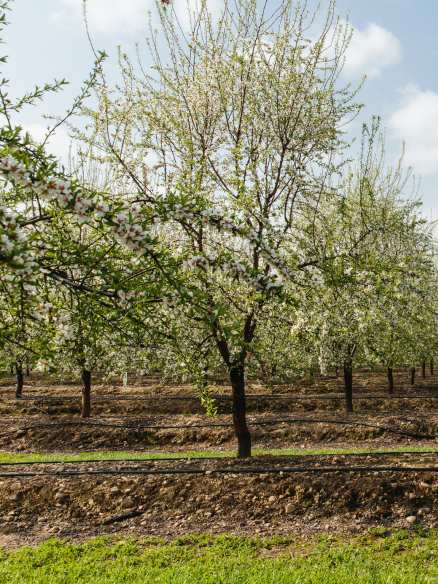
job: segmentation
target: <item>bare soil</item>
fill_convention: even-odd
[[[438,527],[438,478],[436,472],[428,471],[427,466],[436,466],[438,456],[413,454],[408,456],[394,455],[390,457],[329,456],[281,458],[266,456],[256,457],[249,461],[228,460],[180,462],[152,462],[135,465],[135,469],[171,470],[177,468],[206,470],[207,474],[183,475],[116,476],[112,475],[27,477],[2,479],[0,498],[0,546],[15,547],[29,541],[36,544],[54,535],[81,540],[100,534],[123,530],[132,530],[139,535],[174,536],[203,531],[223,531],[247,534],[308,534],[323,531],[358,533],[376,525],[414,527],[405,518],[414,517],[426,527]],[[368,471],[333,472],[321,475],[305,472],[291,475],[251,474],[244,475],[233,473],[234,468],[328,468],[331,464],[334,468],[368,466]],[[64,466],[50,465],[27,467],[26,471],[47,473],[87,469],[90,463]],[[420,472],[373,471],[375,466],[424,467]],[[134,468],[132,463],[94,463],[93,470]],[[226,474],[216,475],[207,473],[220,467]],[[122,519],[133,512],[139,513],[137,517]]]
[[[94,416],[115,416],[119,415],[140,416],[174,414],[203,414],[205,410],[198,396],[194,394],[192,386],[181,383],[163,383],[159,378],[143,377],[130,374],[128,387],[122,386],[120,379],[113,379],[103,384],[101,376],[95,374],[92,395],[92,412]],[[341,376],[317,376],[313,379],[296,379],[290,384],[275,384],[268,387],[249,380],[247,384],[247,403],[248,413],[279,412],[283,413],[324,411],[335,412],[344,409],[343,382]],[[12,375],[3,379],[0,388],[0,416],[58,416],[67,415],[76,416],[81,414],[81,387],[76,380],[57,380],[35,372],[25,378],[23,397],[15,400],[15,379]],[[410,386],[410,376],[404,371],[396,371],[394,375],[395,395],[388,395],[386,375],[383,371],[374,372],[358,370],[354,376],[354,406],[357,411],[387,411],[400,409],[407,410],[438,410],[438,383],[435,377],[428,376],[424,379],[417,375],[415,386]],[[231,414],[231,387],[226,379],[211,380],[211,391],[218,414]]]
[[[388,457],[298,456],[290,458],[254,457],[247,462],[227,459],[213,461],[167,462],[80,463],[59,465],[2,466],[0,473],[22,473],[17,477],[0,477],[0,546],[11,548],[36,544],[54,536],[80,541],[106,533],[115,533],[172,537],[205,531],[215,533],[226,532],[245,535],[302,535],[325,532],[355,534],[377,526],[413,528],[419,521],[426,527],[438,527],[438,473],[427,467],[438,467],[438,455],[394,455]],[[96,383],[93,389],[92,417],[85,421],[80,418],[80,386],[76,380],[51,380],[38,373],[26,378],[23,399],[13,400],[15,379],[2,379],[0,410],[0,452],[32,452],[70,454],[111,450],[171,453],[206,448],[220,452],[236,449],[233,427],[196,428],[192,426],[231,423],[230,401],[218,401],[219,414],[215,420],[205,416],[191,387],[183,384],[163,385],[160,380],[130,376],[129,386],[123,387],[118,379],[108,384]],[[290,385],[278,385],[268,388],[249,382],[248,392],[256,396],[247,401],[254,448],[293,448],[303,450],[332,447],[373,449],[418,445],[427,450],[436,450],[436,442],[393,434],[381,429],[362,426],[330,424],[329,420],[358,422],[423,434],[438,434],[438,379],[429,376],[410,387],[408,372],[398,371],[395,375],[396,396],[408,399],[362,397],[355,400],[356,413],[348,414],[343,411],[342,380],[333,376],[308,380],[295,379]],[[49,475],[48,472],[130,469],[202,469],[209,472],[219,468],[226,470],[226,474],[134,475]],[[370,396],[386,396],[385,372],[355,371],[355,393]],[[324,468],[341,468],[347,465],[367,467],[365,471],[332,472],[324,474],[303,471],[296,474],[235,474],[233,468]],[[420,471],[374,471],[374,466],[421,467]],[[219,397],[232,393],[226,381],[215,380],[215,391]],[[310,398],[293,401],[276,401],[263,396],[279,395]],[[261,426],[253,423],[288,418],[304,420]],[[173,396],[191,399],[177,400],[160,399]],[[22,476],[29,472],[42,473],[37,477]],[[317,396],[338,398],[334,400],[313,399]],[[158,427],[154,429],[140,428],[141,424]]]
[[[89,451],[128,449],[150,451],[177,446],[187,451],[195,447],[209,447],[225,446],[229,449],[235,447],[235,437],[231,416],[219,415],[214,419],[199,415],[184,416],[178,415],[138,417],[94,416],[85,420],[70,416],[42,416],[3,418],[0,423],[0,450],[22,452],[53,452],[82,450]],[[386,412],[357,412],[349,415],[344,412],[321,413],[315,412],[298,415],[279,415],[269,414],[248,417],[254,447],[285,448],[304,443],[312,447],[348,441],[371,442],[383,436],[392,443],[398,444],[410,440],[416,443],[418,439],[389,432],[381,427],[417,434],[432,435],[438,434],[438,412],[393,410]],[[268,425],[256,425],[260,422],[272,422]],[[436,444],[433,439],[423,443]],[[353,423],[368,424],[369,426],[355,425]],[[148,429],[141,426],[153,426]],[[329,422],[346,422],[341,424]]]

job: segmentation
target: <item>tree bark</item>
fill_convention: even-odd
[[[353,390],[352,385],[353,379],[352,362],[351,358],[344,361],[344,383],[345,387],[346,409],[347,412],[353,412],[353,405],[352,398]]]
[[[82,373],[82,380],[83,384],[82,389],[82,417],[85,418],[90,417],[91,411],[91,372],[83,368]]]
[[[388,390],[390,395],[392,395],[394,392],[393,377],[393,372],[392,368],[388,367],[387,371],[388,381]]]
[[[237,458],[247,458],[251,456],[251,436],[246,419],[246,402],[244,376],[244,365],[233,363],[230,368],[230,377],[233,393],[233,401],[232,410],[234,427],[238,442],[238,449]]]
[[[411,385],[414,385],[415,381],[415,367],[412,367],[411,370]]]
[[[24,385],[23,376],[22,364],[20,363],[16,363],[15,366],[16,367],[17,383],[15,397],[18,398],[22,398],[23,383]]]
[[[426,377],[426,362],[423,361],[422,364],[422,378],[425,379]]]
[[[432,376],[434,375],[433,364],[433,360],[431,360],[430,363],[430,375]]]

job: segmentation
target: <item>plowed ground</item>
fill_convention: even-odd
[[[143,535],[174,536],[203,531],[266,535],[321,532],[356,533],[381,525],[411,528],[419,524],[438,528],[438,455],[416,455],[407,456],[373,457],[298,456],[291,458],[256,457],[249,461],[223,460],[217,461],[134,463],[87,463],[71,465],[4,466],[0,472],[20,475],[0,477],[0,545],[11,547],[37,543],[55,535],[81,540],[103,533],[118,531]],[[130,386],[96,386],[94,396],[108,395],[123,398],[154,397],[138,404],[132,400],[94,401],[92,418],[84,421],[79,418],[79,387],[75,382],[56,384],[38,375],[27,377],[23,400],[13,400],[13,380],[2,384],[0,450],[8,453],[41,452],[67,454],[113,450],[169,453],[208,448],[219,452],[235,450],[236,446],[233,427],[192,427],[210,424],[226,424],[231,422],[227,401],[214,421],[202,414],[197,400],[169,401],[157,399],[151,394],[185,396],[193,391],[187,386],[159,387],[159,380],[130,379]],[[429,376],[411,388],[405,372],[397,372],[396,395],[408,396],[409,400],[357,400],[355,414],[346,414],[341,401],[310,400],[282,403],[269,399],[249,400],[249,417],[254,448],[292,448],[306,450],[320,447],[385,449],[391,446],[420,446],[426,450],[436,450],[436,441],[411,438],[364,426],[330,424],[329,421],[359,422],[417,433],[438,435],[438,405],[432,396],[438,393],[438,383]],[[293,396],[329,396],[341,392],[340,378],[317,379],[313,384],[296,380],[289,386],[274,387],[271,393]],[[358,393],[384,395],[385,375],[363,371],[354,375]],[[63,475],[68,472],[133,470],[203,470],[200,474],[115,474]],[[303,468],[294,474],[262,474],[259,469]],[[321,468],[340,469],[346,466],[366,468],[359,471],[310,472]],[[251,425],[260,421],[274,421],[280,418],[301,419],[264,426]],[[251,386],[251,394],[266,394],[266,387]],[[255,467],[254,473],[238,474],[233,469]],[[52,401],[54,396],[75,397],[76,401]],[[396,470],[374,471],[375,466],[395,466]],[[230,392],[225,384],[220,387],[222,396]],[[408,466],[420,469],[415,471],[398,471]],[[45,398],[37,401],[25,400],[39,396]],[[430,395],[427,400],[414,396]],[[37,472],[37,477],[23,475]],[[225,473],[215,474],[221,468]]]

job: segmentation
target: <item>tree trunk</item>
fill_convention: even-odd
[[[10,371],[11,375],[14,375],[14,364],[11,364],[10,367]]]
[[[82,375],[82,379],[83,383],[82,390],[82,417],[85,418],[90,417],[91,409],[91,372],[83,368]]]
[[[415,367],[412,367],[411,370],[411,385],[414,385],[415,381]]]
[[[344,361],[344,381],[345,387],[346,409],[347,412],[353,412],[353,405],[352,398],[353,390],[352,386],[353,378],[352,365],[352,361],[353,360],[349,359]]]
[[[388,367],[387,371],[388,381],[388,387],[389,393],[391,396],[394,392],[393,377],[393,372],[392,368]]]
[[[423,361],[422,364],[422,378],[425,379],[426,377],[426,362]]]
[[[233,364],[230,369],[230,377],[233,393],[233,399],[232,410],[234,427],[238,442],[238,449],[237,458],[247,458],[251,456],[251,436],[246,419],[246,402],[244,376],[244,366],[240,364]]]
[[[432,376],[434,375],[433,370],[433,360],[431,360],[430,365],[430,375]]]
[[[21,363],[16,363],[15,368],[16,366],[17,383],[15,397],[17,398],[21,398],[22,396],[23,384],[24,383],[23,378],[23,372]]]

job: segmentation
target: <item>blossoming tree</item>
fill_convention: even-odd
[[[190,30],[180,30],[172,7],[160,11],[160,39],[152,30],[149,42],[153,71],[138,74],[130,62],[121,55],[122,89],[111,89],[103,76],[97,111],[83,110],[94,122],[91,134],[77,131],[76,136],[88,144],[96,159],[111,168],[119,179],[117,191],[140,206],[140,216],[153,217],[162,243],[176,261],[172,269],[161,272],[168,283],[167,303],[198,328],[197,335],[211,343],[228,370],[233,392],[233,419],[238,442],[238,456],[245,457],[251,454],[251,440],[246,418],[245,385],[245,364],[258,325],[265,317],[272,298],[279,293],[285,302],[295,302],[294,290],[302,279],[301,271],[313,260],[300,260],[290,241],[297,216],[304,210],[312,207],[326,187],[327,180],[338,168],[333,159],[344,147],[345,118],[354,116],[361,107],[354,102],[355,93],[337,85],[349,34],[334,22],[334,2],[330,2],[325,24],[316,41],[308,40],[308,29],[315,20],[291,0],[283,0],[271,15],[266,4],[261,13],[255,0],[236,0],[235,7],[228,1],[218,21],[213,21],[204,1],[191,12]],[[161,42],[168,47],[166,56],[161,52]],[[332,45],[332,55],[327,57],[327,45]]]

